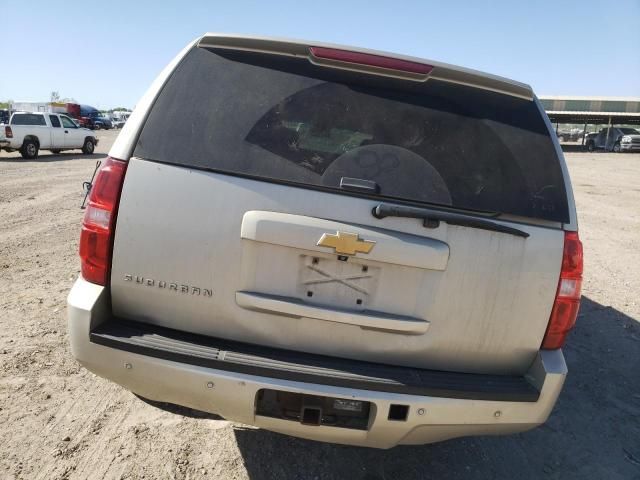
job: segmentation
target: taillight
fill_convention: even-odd
[[[343,62],[364,65],[425,75],[429,74],[432,70],[433,66],[416,62],[376,55],[350,51],[330,48],[318,47],[310,47],[309,50],[314,57]]]
[[[542,349],[556,349],[562,346],[568,333],[573,327],[576,321],[580,303],[580,299],[583,269],[583,248],[577,232],[565,232],[564,246],[561,272],[555,299],[548,326],[542,344]]]
[[[10,126],[5,126],[5,137],[8,138],[13,138],[13,135],[12,130]]]
[[[81,272],[84,279],[95,284],[107,285],[111,261],[111,256],[118,204],[127,165],[126,162],[108,157],[103,164],[97,174],[89,195],[89,199],[83,220],[80,241]]]

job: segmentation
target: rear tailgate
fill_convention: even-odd
[[[569,208],[561,164],[539,108],[533,101],[436,80],[396,79],[314,65],[305,59],[196,47],[189,53],[167,83],[151,111],[128,167],[119,207],[111,279],[113,310],[118,316],[190,332],[261,345],[405,366],[482,373],[522,373],[530,366],[544,335],[558,282],[564,239],[561,223],[569,221]],[[380,202],[504,213],[491,221],[519,229],[524,236],[440,222],[427,228],[415,218],[375,218],[371,212]],[[349,187],[352,178],[365,181],[364,188]],[[479,212],[466,216],[488,219]]]

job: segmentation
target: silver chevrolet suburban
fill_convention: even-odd
[[[567,372],[561,348],[578,315],[582,274],[582,251],[570,181],[558,141],[539,102],[528,85],[447,64],[357,48],[272,38],[207,34],[186,47],[157,78],[127,122],[93,182],[80,236],[81,275],[68,296],[69,333],[73,355],[88,369],[148,399],[216,413],[228,419],[308,439],[381,448],[438,441],[459,436],[514,433],[545,423],[558,397]]]

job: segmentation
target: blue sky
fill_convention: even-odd
[[[189,41],[207,31],[285,36],[353,45],[403,53],[478,69],[531,84],[538,95],[640,96],[640,0],[590,1],[406,1],[265,1],[261,2],[188,0],[179,2],[106,0],[102,2],[80,1],[58,1],[0,0],[0,36],[3,40],[0,70],[0,100],[47,101],[51,90],[102,109],[120,106],[133,107],[156,75]]]

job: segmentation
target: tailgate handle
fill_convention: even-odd
[[[326,247],[319,245],[319,241],[325,234],[332,235],[342,232],[356,235],[360,238],[375,242],[375,248],[371,249],[366,258],[372,261],[423,269],[445,271],[449,258],[449,246],[444,242],[433,238],[377,228],[369,228],[358,224],[346,223],[313,217],[265,211],[247,211],[243,216],[240,235],[242,239],[303,250],[328,253]],[[363,253],[355,252],[355,257],[362,257]]]
[[[309,318],[353,325],[366,329],[382,330],[395,333],[416,335],[426,333],[430,323],[424,319],[375,311],[359,311],[308,304],[294,297],[281,296],[247,291],[236,291],[236,302],[240,307],[250,310],[262,311],[300,318]]]

